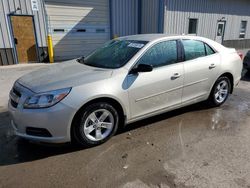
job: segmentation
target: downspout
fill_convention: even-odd
[[[45,3],[45,0],[41,0],[42,2],[42,4],[45,16],[44,15],[44,20],[46,33],[44,34],[48,35],[49,33],[49,28],[48,30],[49,26],[48,19]]]

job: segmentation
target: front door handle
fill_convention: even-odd
[[[209,67],[209,69],[212,69],[216,67],[216,65],[215,64],[211,64]]]
[[[174,75],[170,78],[173,80],[178,78],[182,76],[178,73],[174,73]]]

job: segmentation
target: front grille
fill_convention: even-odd
[[[46,129],[42,128],[27,127],[26,130],[26,134],[29,135],[33,136],[46,137],[52,137],[51,133]]]

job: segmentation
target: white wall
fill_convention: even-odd
[[[164,28],[164,32],[170,34],[187,34],[188,28],[189,18],[198,18],[198,35],[210,38],[214,40],[216,35],[217,27],[217,21],[223,17],[224,17],[226,22],[226,26],[224,40],[234,40],[239,39],[239,35],[241,20],[245,20],[248,21],[246,36],[245,39],[250,39],[250,1],[246,0],[184,0],[165,0],[165,7]]]

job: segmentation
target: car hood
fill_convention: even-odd
[[[67,62],[58,63],[44,67],[33,72],[27,74],[18,79],[17,82],[33,91],[37,93],[39,92],[43,92],[70,87],[72,87],[105,79],[109,78],[112,74],[112,70],[108,69],[97,68],[78,63],[75,59]]]

